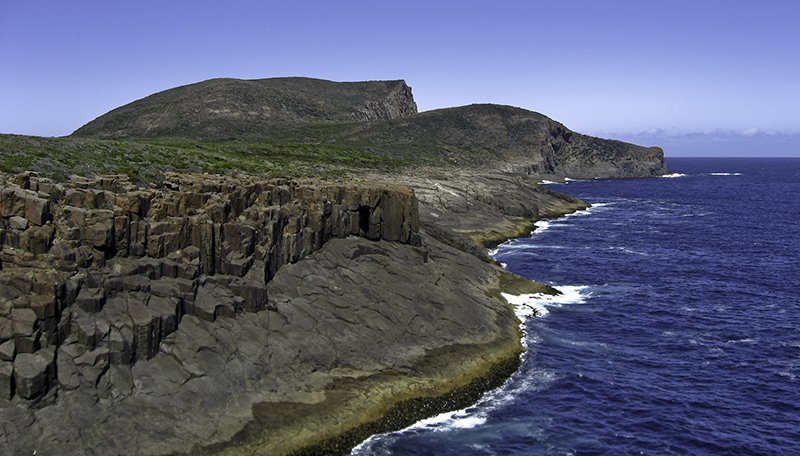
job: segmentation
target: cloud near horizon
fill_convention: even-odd
[[[768,131],[753,127],[741,131],[717,129],[709,131],[691,132],[679,132],[670,130],[656,129],[633,133],[625,132],[599,132],[591,134],[601,137],[620,140],[646,146],[658,146],[664,148],[666,156],[717,156],[786,157],[795,157],[800,156],[800,133]]]

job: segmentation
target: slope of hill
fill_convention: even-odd
[[[666,173],[662,150],[657,147],[644,147],[619,141],[602,139],[573,132],[560,123],[538,113],[515,107],[490,104],[474,104],[466,106],[433,110],[406,117],[366,123],[308,125],[280,138],[281,142],[346,145],[389,157],[431,164],[445,163],[465,167],[487,167],[497,170],[537,175],[579,178],[607,178],[646,177]]]
[[[214,141],[262,139],[307,122],[362,121],[397,118],[416,113],[417,109],[409,86],[403,81],[335,82],[310,78],[288,77],[252,80],[224,78],[208,80],[159,92],[115,109],[86,124],[74,132],[73,136],[91,136],[109,138],[129,138],[180,137]]]
[[[477,104],[418,113],[411,89],[404,81],[335,82],[308,78],[274,78],[254,80],[215,79],[163,91],[113,110],[78,129],[73,135],[121,139],[183,138],[195,141],[284,144],[334,145],[369,154],[403,160],[419,165],[454,165],[460,167],[488,167],[496,171],[508,171],[533,175],[579,178],[611,178],[646,177],[666,173],[662,150],[578,134],[544,115],[516,107],[488,104]]]

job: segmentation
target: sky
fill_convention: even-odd
[[[282,76],[304,76],[343,81],[404,78],[411,87],[420,110],[487,102],[513,105],[540,112],[579,132],[664,147],[668,156],[800,156],[800,1],[619,0],[595,1],[469,1],[271,1],[139,0],[135,2],[0,0],[0,132],[44,136],[64,136],[108,110],[162,90],[215,77],[258,78]]]

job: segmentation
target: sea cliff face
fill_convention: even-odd
[[[494,366],[513,365],[520,350],[514,314],[498,295],[509,274],[419,230],[417,199],[410,188],[389,183],[235,179],[215,176],[175,175],[158,186],[138,187],[117,176],[73,180],[62,184],[28,173],[10,177],[0,190],[0,294],[0,415],[5,423],[0,441],[8,454],[124,453],[132,448],[154,454],[203,451],[216,452],[246,448],[272,455],[314,445],[343,450],[375,430],[406,424],[422,415],[411,410],[387,422],[382,418],[404,401],[445,395],[460,385],[503,380],[492,373]],[[307,431],[308,419],[320,420],[317,432],[294,438],[298,427]],[[290,416],[297,408],[310,407],[309,416],[299,420]],[[352,398],[363,394],[377,398],[354,407]],[[337,426],[321,425],[335,415]]]
[[[83,380],[96,384],[97,377],[84,378],[71,362],[88,349],[113,365],[130,365],[157,355],[161,341],[177,330],[184,314],[210,321],[267,308],[266,284],[284,264],[294,263],[322,247],[329,239],[351,235],[420,245],[414,195],[408,188],[347,185],[327,185],[283,181],[238,183],[231,179],[176,176],[160,189],[140,189],[118,177],[73,181],[66,187],[28,173],[16,177],[13,184],[0,188],[0,238],[3,248],[0,259],[3,306],[0,310],[0,342],[8,353],[4,361],[3,396],[37,400],[58,383],[62,388],[75,389]],[[55,356],[63,369],[55,370]],[[63,348],[76,343],[74,350]]]

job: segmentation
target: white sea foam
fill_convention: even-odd
[[[594,203],[588,208],[579,210],[565,215],[564,218],[568,218],[573,217],[590,215],[599,209],[612,205],[614,203],[608,202],[604,203]]]
[[[540,234],[545,231],[549,229],[551,226],[555,226],[549,221],[544,220],[540,220],[534,223],[535,228],[532,234]]]
[[[425,431],[442,432],[452,430],[473,428],[486,423],[488,412],[512,401],[523,391],[533,391],[544,387],[556,379],[554,371],[538,368],[524,376],[515,374],[500,387],[486,393],[472,406],[456,411],[443,413],[430,418],[421,420],[402,430],[390,433],[374,435],[352,449],[351,455],[359,456],[373,454],[372,445],[376,440],[390,436]],[[588,286],[556,286],[561,295],[531,294],[517,296],[503,293],[503,297],[515,307],[515,312],[523,324],[523,345],[527,348],[522,357],[526,357],[528,345],[535,343],[539,340],[528,334],[523,323],[532,316],[544,317],[548,312],[547,307],[560,307],[567,304],[583,303],[589,297]]]
[[[588,296],[586,292],[587,286],[560,286],[555,288],[562,293],[559,295],[550,295],[541,293],[533,294],[514,295],[502,293],[502,296],[511,304],[515,307],[515,311],[519,319],[523,321],[532,316],[546,316],[549,312],[548,308],[553,307],[561,307],[566,304],[576,304],[583,303]]]
[[[731,339],[726,341],[726,343],[732,344],[739,343],[750,344],[755,343],[758,341],[756,339],[748,338],[743,338],[741,339]]]
[[[734,172],[715,172],[711,173],[708,173],[708,175],[715,176],[739,176],[743,175],[742,173]]]
[[[573,217],[590,215],[593,211],[610,205],[613,203],[594,203],[588,208],[579,210],[565,215],[555,220],[561,220]],[[535,229],[531,234],[539,234],[551,228],[556,227],[565,226],[565,224],[557,222],[553,220],[540,220],[534,223]],[[497,253],[495,249],[492,254]]]
[[[547,180],[543,180],[539,182],[541,183],[539,184],[546,185],[558,184],[559,185],[567,183],[565,182],[553,181]]]
[[[676,178],[683,177],[687,176],[687,174],[677,173],[673,173],[671,174],[667,174],[658,176],[658,177],[665,178]]]
[[[607,249],[612,250],[623,252],[623,253],[636,255],[643,256],[649,256],[649,254],[642,252],[636,251],[623,246],[612,246]]]

